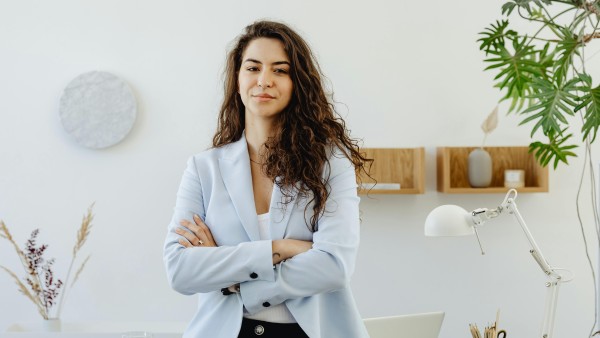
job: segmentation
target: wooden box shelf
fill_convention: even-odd
[[[528,147],[485,147],[484,149],[489,152],[492,159],[492,169],[493,173],[491,187],[483,188],[473,188],[469,185],[468,174],[468,157],[470,152],[477,147],[437,147],[437,190],[446,193],[505,193],[509,188],[504,187],[504,171],[507,169],[521,169],[525,171],[525,187],[516,189],[519,192],[548,192],[548,168],[540,166],[533,155],[528,152]]]
[[[368,158],[374,159],[370,172],[370,175],[376,180],[377,184],[392,186],[399,185],[399,189],[377,189],[377,185],[372,189],[359,189],[359,194],[420,194],[424,193],[425,167],[425,152],[423,147],[418,148],[366,148],[362,149]],[[372,184],[376,182],[363,174],[361,178],[363,185]]]

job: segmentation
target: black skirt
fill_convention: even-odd
[[[243,317],[242,326],[238,338],[309,338],[297,323],[284,324],[280,323],[274,323],[244,318]]]

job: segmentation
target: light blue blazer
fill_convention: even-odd
[[[173,289],[185,295],[197,294],[199,299],[198,310],[182,337],[199,338],[209,337],[236,338],[240,330],[244,307],[251,315],[268,307],[284,303],[307,335],[312,338],[364,338],[368,335],[351,293],[349,282],[354,269],[359,241],[359,202],[354,166],[339,151],[332,153],[322,175],[329,178],[330,195],[326,205],[326,211],[319,221],[317,232],[312,233],[306,224],[312,214],[312,205],[305,211],[307,200],[294,195],[293,201],[284,206],[282,191],[275,185],[272,194],[270,208],[270,233],[272,239],[288,238],[313,241],[313,248],[273,267],[271,240],[259,240],[259,229],[254,200],[246,139],[243,135],[239,141],[222,147],[208,150],[190,158],[179,188],[173,217],[170,223],[164,247],[164,260],[169,281]],[[193,214],[198,214],[210,229],[218,247],[200,247],[186,248],[177,243],[180,236],[175,233],[181,219],[192,220]],[[224,296],[219,290],[240,282],[240,293]]]

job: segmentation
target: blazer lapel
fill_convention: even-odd
[[[258,222],[254,200],[250,163],[245,135],[245,132],[240,139],[240,140],[227,146],[224,150],[223,154],[219,160],[221,176],[240,220],[250,240],[255,241],[260,240],[258,226]],[[270,229],[271,239],[279,239],[283,238],[292,212],[296,203],[297,191],[294,187],[291,192],[292,199],[289,203],[285,204],[286,198],[279,187],[275,184],[273,188],[270,204]]]
[[[219,168],[226,188],[238,215],[239,219],[251,241],[255,241],[260,240],[259,232],[253,193],[252,181],[249,163],[249,157],[244,133],[240,140],[227,146],[219,160]]]

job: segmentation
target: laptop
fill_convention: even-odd
[[[424,313],[384,317],[370,318],[364,319],[364,323],[371,338],[438,338],[445,312],[432,312],[430,313]]]

